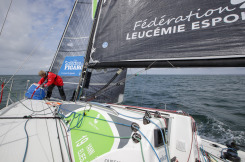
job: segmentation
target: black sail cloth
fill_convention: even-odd
[[[184,0],[180,1],[174,0],[116,0],[107,0],[103,2],[93,46],[95,50],[91,53],[91,57],[95,64],[89,66],[94,67],[146,67],[155,61],[152,67],[170,67],[174,66],[185,67],[202,67],[217,66],[221,67],[228,66],[245,66],[245,52],[244,48],[245,24],[245,9],[241,7],[244,3],[236,4],[231,0]]]

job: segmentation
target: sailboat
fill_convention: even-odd
[[[155,161],[180,162],[245,161],[245,152],[239,150],[234,141],[225,146],[214,142],[202,139],[198,134],[196,122],[189,114],[179,111],[123,105],[120,104],[123,100],[127,68],[145,68],[145,70],[158,67],[245,67],[244,40],[244,34],[243,29],[245,17],[244,2],[239,0],[184,0],[180,1],[170,0],[99,0],[76,0],[69,19],[49,71],[62,76],[65,84],[64,88],[69,101],[63,101],[56,98],[49,101],[45,100],[23,99],[0,110],[0,128],[1,136],[0,159],[6,161],[85,161],[121,162],[128,161],[144,161],[151,162]]]

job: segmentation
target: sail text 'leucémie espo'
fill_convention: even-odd
[[[145,38],[155,37],[170,34],[185,32],[185,31],[203,29],[210,27],[213,27],[222,23],[230,24],[236,22],[241,19],[241,20],[245,20],[245,12],[241,12],[239,16],[239,14],[232,13],[232,11],[236,10],[236,8],[232,8],[228,6],[224,7],[220,7],[215,9],[210,9],[205,12],[202,14],[200,14],[201,10],[200,7],[196,12],[190,11],[188,15],[184,16],[179,16],[175,18],[165,18],[168,16],[164,15],[160,17],[161,18],[156,17],[152,20],[144,19],[146,20],[140,20],[134,23],[133,32],[129,33],[126,34],[126,40]],[[215,14],[223,15],[224,16],[211,17]],[[147,30],[145,29],[150,29],[148,28],[155,28],[153,29]],[[184,22],[181,24],[177,24],[181,22]],[[201,21],[197,21],[201,19],[203,20]],[[166,26],[167,27],[162,27],[162,26]],[[225,15],[223,14],[228,13]],[[136,31],[139,30],[141,31]]]

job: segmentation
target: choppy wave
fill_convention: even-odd
[[[180,75],[172,76],[170,75],[166,76],[160,75],[158,76],[144,75],[129,81],[126,85],[125,98],[125,104],[131,104],[139,106],[146,106],[150,107],[163,108],[167,105],[167,109],[174,110],[182,110],[192,115],[198,125],[199,131],[199,135],[205,139],[224,144],[231,140],[235,140],[240,145],[245,146],[245,75],[186,75],[188,76]]]

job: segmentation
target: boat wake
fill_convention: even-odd
[[[220,143],[225,145],[228,141],[235,140],[238,145],[243,146],[239,148],[242,150],[245,150],[244,146],[245,142],[245,131],[240,131],[232,130],[232,128],[224,123],[214,118],[209,117],[202,115],[193,115],[193,116],[196,121],[198,125],[198,127],[199,135],[204,139],[210,140],[214,142]]]

